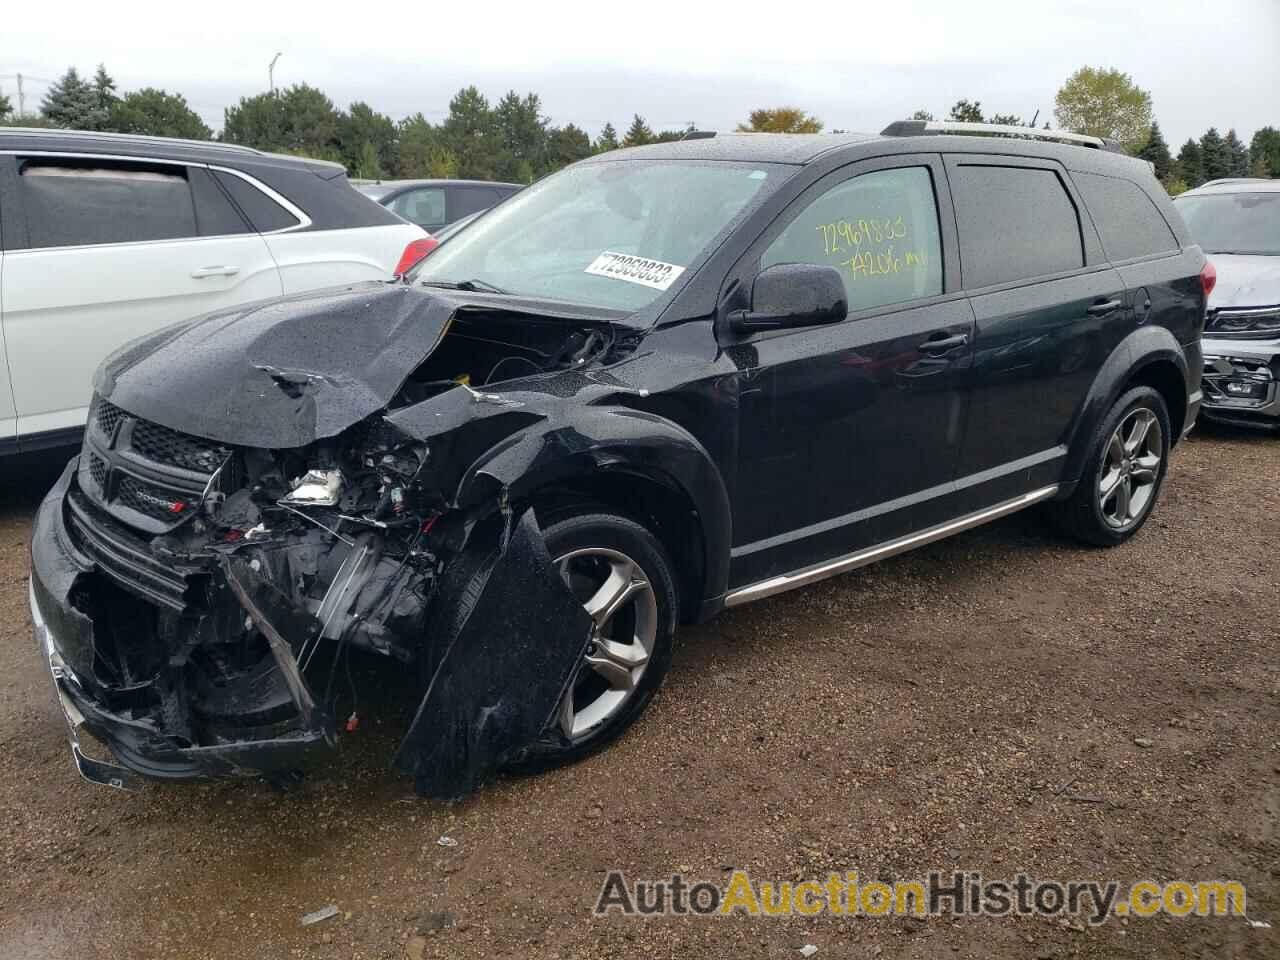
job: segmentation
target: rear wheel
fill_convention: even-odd
[[[547,548],[567,586],[593,619],[592,637],[546,737],[538,741],[510,768],[519,772],[533,772],[574,761],[595,752],[620,736],[640,715],[663,680],[670,663],[678,603],[673,568],[658,540],[642,525],[614,514],[593,512],[574,516],[554,515],[543,531]]]
[[[1095,545],[1112,546],[1125,542],[1141,528],[1154,508],[1166,473],[1171,440],[1171,428],[1166,406],[1161,395],[1154,388],[1139,386],[1128,391],[1118,399],[1091,439],[1089,456],[1078,487],[1069,499],[1055,506],[1058,525],[1071,536]]]

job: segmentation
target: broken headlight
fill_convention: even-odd
[[[333,506],[337,504],[343,490],[343,477],[340,469],[309,469],[303,476],[294,480],[289,493],[283,498],[283,502],[295,506]]]

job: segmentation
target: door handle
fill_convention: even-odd
[[[1121,308],[1123,303],[1119,300],[1108,300],[1104,301],[1096,302],[1088,307],[1086,311],[1089,315],[1094,316],[1103,315],[1112,312]]]
[[[196,279],[223,276],[234,276],[239,273],[240,268],[237,266],[207,266],[192,270],[190,276]]]
[[[944,337],[926,340],[919,345],[918,349],[923,352],[930,353],[943,353],[955,348],[967,345],[969,341],[967,334],[962,333]]]

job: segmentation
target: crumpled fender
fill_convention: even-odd
[[[536,423],[486,450],[462,476],[454,501],[463,510],[498,501],[503,491],[511,502],[526,500],[539,489],[561,481],[585,478],[603,471],[614,471],[647,478],[688,499],[702,524],[704,584],[703,597],[721,597],[727,589],[732,528],[728,494],[722,478],[709,453],[692,434],[671,421],[651,413],[620,406],[588,406],[565,410],[565,415]]]
[[[533,511],[527,509],[513,525],[491,524],[478,528],[464,555],[447,573],[428,632],[432,647],[439,651],[427,665],[431,677],[415,718],[393,761],[398,770],[413,775],[418,792],[439,799],[456,799],[478,788],[547,731],[591,637],[592,619],[566,587],[547,550]]]

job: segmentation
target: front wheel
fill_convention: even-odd
[[[658,540],[642,525],[614,514],[594,512],[552,520],[543,532],[547,548],[567,586],[594,621],[591,640],[547,735],[509,767],[516,772],[533,772],[576,761],[600,749],[620,736],[640,715],[663,680],[670,664],[678,603],[672,566]]]
[[[1094,545],[1113,546],[1125,542],[1142,527],[1156,504],[1166,474],[1171,441],[1171,427],[1166,405],[1161,395],[1152,388],[1141,385],[1128,391],[1118,399],[1091,439],[1090,450],[1079,485],[1070,498],[1055,506],[1057,523],[1069,535]]]

